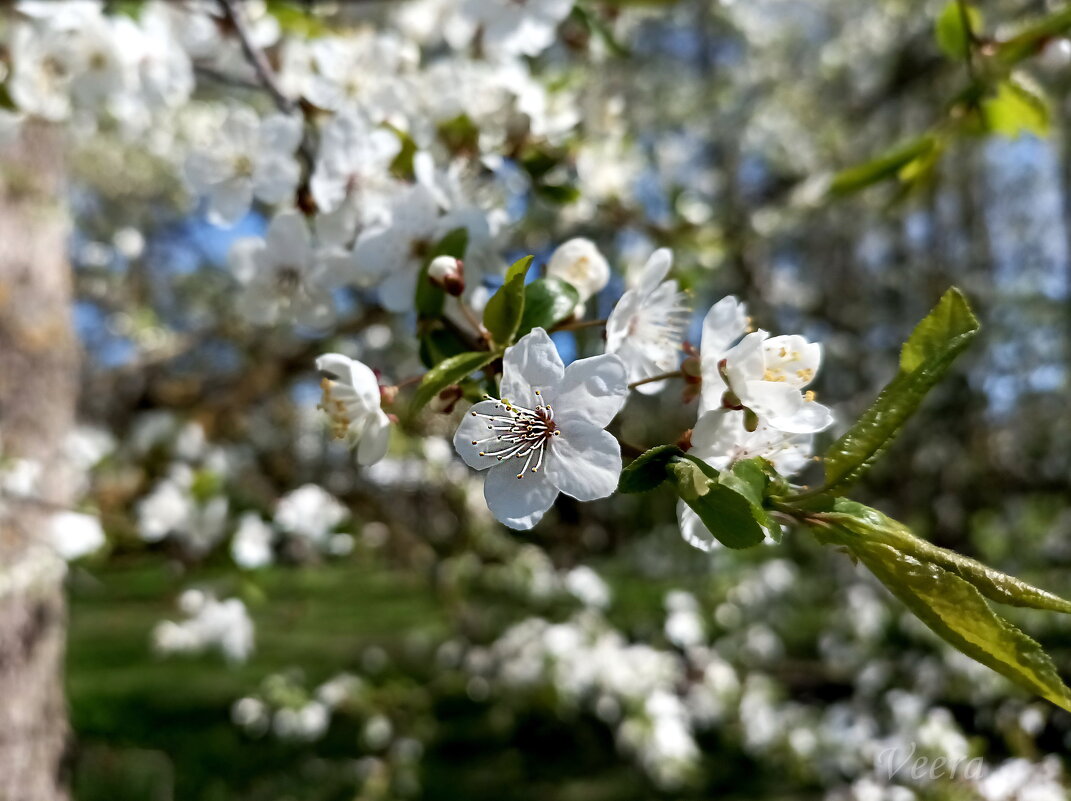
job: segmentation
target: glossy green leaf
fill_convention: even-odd
[[[825,481],[827,489],[856,480],[890,442],[917,408],[927,393],[945,374],[953,361],[967,346],[979,330],[978,322],[961,292],[954,288],[947,291],[934,309],[915,329],[901,352],[901,369],[854,425],[828,449],[825,455]]]
[[[533,256],[526,256],[513,264],[508,270],[503,284],[488,301],[484,310],[483,323],[496,343],[503,347],[514,343],[525,307],[525,280],[527,272],[533,260]]]
[[[681,456],[683,452],[676,445],[663,445],[648,450],[639,456],[623,469],[619,481],[618,491],[624,493],[636,493],[645,492],[655,488],[664,482],[668,476],[668,467],[670,460]]]
[[[881,543],[921,561],[933,564],[967,581],[989,599],[1009,605],[1071,614],[1071,602],[953,551],[941,548],[916,536],[903,524],[886,516],[874,509],[840,497],[834,503],[831,511],[819,514],[822,520],[834,524],[855,536],[859,542]]]
[[[669,475],[674,481],[678,494],[700,518],[712,535],[726,547],[737,549],[752,547],[761,543],[765,538],[765,530],[756,519],[752,500],[733,487],[719,483],[719,476],[714,469],[700,460],[684,454],[668,461],[667,466]]]
[[[736,461],[730,469],[721,472],[718,483],[735,491],[747,499],[751,507],[752,516],[767,532],[776,541],[780,542],[782,534],[781,527],[764,506],[764,502],[769,479],[766,471],[768,463],[759,458]]]
[[[448,232],[431,250],[426,257],[422,266],[415,293],[415,304],[418,314],[422,317],[441,317],[446,293],[428,279],[427,272],[432,260],[441,255],[446,255],[463,260],[467,248],[468,238],[467,228],[459,227]]]
[[[453,385],[458,384],[473,373],[487,365],[499,355],[493,352],[475,351],[456,355],[441,362],[426,373],[416,391],[413,400],[413,412],[422,408],[444,389]]]
[[[924,563],[885,544],[858,542],[849,546],[852,553],[898,598],[923,622],[938,635],[965,654],[1066,710],[1071,711],[1071,695],[1047,653],[1032,639],[1011,623],[996,614],[976,587],[959,576],[932,563]]]
[[[987,129],[992,132],[1010,138],[1016,138],[1024,133],[1031,133],[1043,138],[1049,135],[1051,128],[1051,115],[1048,103],[1040,89],[1032,86],[1022,79],[1018,78],[1004,81],[997,85],[996,95],[983,101],[982,110]]]
[[[579,302],[579,294],[574,286],[560,279],[551,277],[538,279],[526,285],[525,292],[524,311],[515,336],[520,337],[538,326],[548,330],[558,323],[572,316]]]
[[[935,22],[935,38],[940,49],[950,58],[963,59],[968,53],[972,36],[976,36],[982,31],[983,25],[982,16],[978,9],[965,3],[961,4],[958,0],[951,0],[944,8]]]

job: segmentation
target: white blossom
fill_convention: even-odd
[[[562,243],[552,254],[547,264],[546,273],[548,277],[557,278],[572,285],[578,291],[581,305],[604,288],[610,280],[610,266],[595,244],[586,238],[575,238]]]
[[[672,264],[672,253],[667,249],[659,249],[652,254],[642,271],[637,286],[624,294],[609,317],[606,324],[607,352],[617,354],[628,365],[630,382],[644,380],[676,369],[683,340],[690,314],[686,295],[679,291],[676,280],[664,280]],[[640,392],[650,394],[658,391],[664,382],[659,381],[642,384],[637,387]]]
[[[210,140],[199,144],[186,161],[186,175],[193,190],[208,197],[208,220],[217,225],[230,227],[246,215],[254,198],[269,204],[281,203],[293,195],[300,177],[300,168],[294,155],[302,139],[302,123],[298,117],[279,113],[271,114],[262,120],[251,108],[236,106],[230,110]]]
[[[319,210],[323,212],[331,212],[337,209],[349,198],[354,198],[371,207],[377,208],[382,204],[381,196],[389,186],[387,179],[389,166],[400,150],[401,144],[397,136],[385,129],[376,126],[362,113],[355,110],[348,110],[332,117],[323,130],[315,167],[310,180],[310,190]]]
[[[526,0],[520,3],[515,0],[459,0],[456,20],[445,31],[451,45],[456,48],[462,47],[478,31],[482,32],[482,44],[487,52],[497,56],[538,55],[553,42],[557,27],[572,10],[574,0]]]
[[[229,662],[238,663],[246,661],[253,651],[254,641],[254,627],[243,602],[236,598],[221,601],[212,595],[198,590],[187,590],[180,596],[179,607],[188,618],[180,622],[163,621],[154,628],[152,635],[154,649],[163,656],[178,653],[199,653],[209,650],[218,650]]]
[[[247,569],[254,569],[270,565],[274,558],[272,546],[275,535],[273,529],[254,512],[246,512],[241,518],[237,529],[231,542],[231,551],[232,557],[238,566]]]
[[[70,561],[92,553],[104,545],[105,537],[99,518],[95,516],[71,511],[54,513],[49,519],[48,535],[50,543],[63,559]]]
[[[313,327],[324,327],[333,322],[335,316],[333,299],[330,295],[327,265],[314,248],[309,226],[303,215],[295,211],[285,211],[274,216],[264,237],[243,237],[233,244],[229,256],[231,270],[242,286],[243,291],[237,302],[239,310],[254,323],[267,325],[288,320]]]
[[[281,497],[277,503],[274,521],[281,531],[304,538],[317,545],[325,545],[332,530],[350,516],[345,507],[333,496],[316,484],[307,484]]]
[[[372,465],[384,457],[389,446],[390,419],[381,407],[381,393],[378,380],[373,371],[361,362],[339,354],[324,354],[316,360],[317,369],[331,376],[322,379],[321,384],[323,395],[320,407],[329,417],[334,436],[346,440],[350,447],[356,448],[358,464]]]
[[[561,492],[583,501],[607,497],[615,491],[621,469],[620,447],[616,439],[604,429],[623,406],[627,396],[627,378],[623,361],[611,354],[578,360],[566,368],[548,334],[538,327],[504,352],[500,400],[489,398],[472,406],[454,435],[454,446],[465,462],[475,469],[488,471],[483,491],[490,511],[501,522],[515,529],[533,528]]]

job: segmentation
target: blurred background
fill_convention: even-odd
[[[79,351],[77,424],[66,446],[87,472],[78,504],[101,518],[107,543],[69,566],[66,689],[74,741],[66,764],[78,801],[429,799],[971,799],[1037,801],[1067,798],[1071,718],[941,644],[849,558],[796,531],[770,547],[703,554],[681,541],[669,490],[580,505],[563,496],[533,532],[509,532],[483,506],[481,480],[455,457],[449,440],[461,409],[400,420],[387,459],[366,469],[324,431],[314,357],[334,349],[361,359],[395,382],[421,372],[410,318],[384,313],[366,292],[338,292],[339,322],[331,331],[256,327],[237,315],[227,253],[237,238],[262,233],[268,218],[256,206],[231,229],[214,227],[184,184],[165,136],[75,131],[62,164]],[[1071,300],[1071,159],[1067,129],[1071,42],[1054,34],[1018,67],[1047,110],[1001,131],[949,130],[943,120],[972,77],[934,39],[942,2],[817,0],[683,1],[578,5],[532,70],[577,109],[576,131],[542,150],[546,165],[516,158],[497,171],[508,222],[502,255],[536,254],[536,270],[565,238],[587,235],[607,254],[616,275],[590,308],[603,318],[654,246],[670,246],[697,317],[726,293],[745,299],[757,326],[823,342],[825,362],[816,391],[847,426],[896,370],[899,345],[950,284],[965,290],[984,325],[983,333],[861,486],[856,497],[913,526],[920,535],[1061,594],[1071,593]],[[279,32],[264,48],[283,73],[297,41],[366,24],[405,31],[431,4],[363,2],[350,4],[247,4],[247,14],[273,16]],[[632,397],[621,436],[643,447],[676,440],[696,415],[672,386],[657,397]],[[940,154],[847,186],[840,170],[874,160],[932,129],[941,135]],[[1013,611],[1012,618],[1050,651],[1064,676],[1071,675],[1071,622],[1056,615]],[[1062,6],[1033,0],[991,0],[982,9],[991,36]],[[206,106],[228,96],[267,109],[264,94],[201,74],[196,95]],[[599,352],[598,330],[555,335],[564,355]],[[960,760],[958,769],[911,775],[918,755]]]

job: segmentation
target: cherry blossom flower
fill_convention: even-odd
[[[372,370],[362,363],[339,354],[332,353],[320,356],[316,362],[317,369],[333,377],[322,379],[323,398],[320,407],[328,414],[335,437],[346,439],[349,446],[357,448],[357,462],[362,465],[370,465],[382,459],[389,445],[390,420],[381,407],[381,394],[378,381]]]
[[[254,197],[268,204],[281,203],[293,195],[300,177],[300,168],[294,156],[302,138],[302,124],[299,118],[279,113],[270,115],[261,120],[252,109],[239,106],[231,109],[211,140],[195,150],[187,160],[186,169],[187,178],[193,190],[209,197],[208,220],[217,226],[232,226],[247,213]]]
[[[527,0],[520,2],[513,0],[459,0],[456,19],[447,27],[446,34],[452,47],[461,48],[478,31],[482,31],[482,43],[487,52],[496,56],[537,55],[550,46],[554,39],[557,27],[572,10],[574,0]]]
[[[719,364],[734,344],[749,331],[750,322],[745,305],[732,296],[727,296],[711,307],[704,319],[700,344],[702,384],[699,411],[700,415],[709,410],[722,408],[722,398],[727,387],[719,369]]]
[[[813,439],[811,434],[787,433],[762,424],[754,431],[747,431],[743,411],[716,409],[701,415],[692,432],[690,455],[699,458],[719,471],[727,469],[737,461],[757,457],[768,459],[782,476],[789,477],[801,471],[811,459]],[[693,546],[706,551],[719,547],[719,543],[707,529],[699,517],[682,499],[677,506],[677,515],[682,537]]]
[[[335,497],[316,484],[306,484],[283,496],[277,503],[274,521],[278,528],[285,533],[304,538],[316,545],[325,543],[334,528],[348,518],[349,512]]]
[[[604,288],[610,280],[610,268],[605,258],[593,242],[585,238],[573,238],[561,244],[552,254],[547,265],[547,276],[557,278],[570,284],[578,290],[581,305]]]
[[[375,193],[383,194],[389,186],[386,180],[389,166],[400,150],[401,144],[397,136],[385,129],[377,127],[362,113],[352,110],[335,115],[323,130],[316,164],[310,182],[310,190],[319,210],[323,212],[331,212],[339,208],[348,198],[359,196],[366,205],[378,208],[381,203],[368,200],[380,200]]]
[[[619,442],[604,429],[623,406],[627,397],[626,365],[613,353],[579,360],[565,367],[549,335],[538,327],[505,351],[503,359],[502,399],[489,398],[472,406],[454,435],[454,447],[466,463],[477,470],[488,470],[483,492],[490,511],[502,523],[516,529],[531,529],[551,506],[560,491],[584,502],[609,496],[615,491],[621,470],[621,456]]]
[[[679,291],[675,280],[663,281],[672,264],[672,253],[667,249],[659,249],[654,252],[643,269],[637,286],[624,294],[609,317],[606,328],[607,352],[619,355],[629,368],[629,381],[640,381],[676,369],[690,313],[686,295]],[[664,382],[652,382],[636,387],[641,392],[649,394],[659,391]]]
[[[264,238],[248,237],[237,240],[232,247],[229,258],[232,271],[245,290],[236,303],[239,309],[253,323],[269,325],[288,319],[303,325],[323,328],[334,320],[334,308],[326,273],[327,269],[314,250],[308,223],[302,214],[286,210],[273,218]]]

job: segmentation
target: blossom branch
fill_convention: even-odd
[[[628,384],[628,388],[632,389],[644,384],[652,383],[670,378],[683,377],[684,373],[680,370],[673,371],[664,373],[632,382]]]
[[[219,4],[227,20],[234,30],[244,54],[256,73],[261,84],[270,95],[278,108],[285,113],[294,113],[298,105],[281,90],[274,72],[264,53],[253,44],[252,40],[235,0],[219,0]]]

